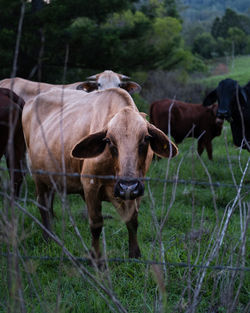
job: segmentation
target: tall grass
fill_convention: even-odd
[[[0,312],[68,313],[125,312],[207,312],[248,313],[250,308],[249,295],[249,235],[250,202],[249,153],[233,147],[230,129],[225,125],[222,136],[214,140],[214,162],[209,161],[205,153],[200,159],[196,152],[196,142],[188,138],[179,148],[180,154],[172,160],[153,161],[146,182],[146,189],[139,212],[139,242],[142,253],[141,262],[127,259],[128,251],[127,229],[110,203],[104,203],[103,214],[113,217],[105,220],[105,226],[102,233],[102,252],[107,265],[101,270],[89,262],[81,262],[76,257],[90,258],[88,251],[91,240],[85,205],[78,195],[57,195],[54,207],[56,217],[53,224],[53,233],[48,234],[52,240],[48,243],[43,240],[39,212],[37,208],[34,183],[31,177],[27,173],[22,189],[22,195],[18,200],[12,197],[10,182],[4,162],[1,163],[0,216]],[[158,262],[152,265],[151,260]],[[142,100],[141,107],[146,104]]]
[[[90,246],[90,233],[87,219],[84,217],[85,205],[81,198],[75,195],[67,196],[67,202],[63,210],[62,197],[57,196],[55,204],[54,232],[58,239],[49,243],[44,242],[41,229],[37,221],[41,220],[36,205],[34,185],[31,177],[27,174],[21,198],[11,206],[8,176],[2,174],[1,201],[1,215],[0,266],[1,270],[0,291],[0,312],[166,312],[246,312],[249,304],[249,273],[242,271],[232,271],[225,269],[202,268],[189,266],[181,268],[180,263],[211,266],[218,265],[234,267],[249,267],[249,231],[247,227],[249,222],[250,206],[249,153],[233,148],[231,134],[226,124],[222,136],[214,139],[214,161],[209,161],[205,152],[201,159],[196,152],[196,142],[189,138],[179,147],[180,151],[178,156],[171,160],[154,161],[147,176],[152,179],[146,182],[146,191],[142,201],[139,216],[139,242],[142,252],[142,260],[154,260],[166,263],[153,266],[147,263],[131,263],[127,261],[128,249],[127,231],[111,204],[106,203],[103,209],[104,215],[111,215],[113,219],[106,219],[102,236],[103,254],[109,258],[119,258],[122,262],[110,262],[103,272],[85,263],[74,262],[74,257],[88,257],[87,251]],[[69,257],[69,261],[64,260],[65,255]],[[53,259],[42,259],[46,256]],[[6,257],[7,252],[12,253]]]

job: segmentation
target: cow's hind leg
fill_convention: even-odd
[[[141,257],[141,253],[139,247],[137,239],[138,218],[138,214],[137,211],[135,211],[132,217],[126,224],[128,230],[129,240],[129,257],[132,258],[137,258]]]
[[[13,168],[11,166],[11,162],[9,158],[7,153],[5,154],[6,162],[9,172],[10,177],[12,174],[13,173],[14,189],[14,196],[17,197],[18,197],[20,193],[20,189],[23,181],[24,174],[22,171],[21,163],[21,159],[17,158],[17,157],[14,153]],[[11,171],[13,170],[13,172]]]
[[[43,226],[49,230],[50,232],[52,231],[51,222],[51,216],[53,217],[54,216],[53,211],[53,207],[54,191],[49,188],[46,184],[40,182],[36,182],[36,186],[37,196],[38,207],[40,212]],[[48,241],[49,237],[49,236],[45,230],[43,232],[43,236],[46,241]]]

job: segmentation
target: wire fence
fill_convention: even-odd
[[[244,267],[224,265],[220,264],[216,265],[194,264],[185,262],[163,262],[155,260],[136,259],[114,258],[108,258],[104,259],[99,259],[98,262],[106,264],[107,263],[133,263],[147,265],[160,265],[170,267],[188,268],[207,269],[217,271],[239,271],[248,272],[250,271],[250,267]],[[186,184],[205,186],[223,187],[235,189],[241,187],[241,189],[250,190],[250,186],[244,185],[240,186],[233,184],[217,182],[210,183],[203,181],[179,179],[166,179],[149,177],[145,177],[140,180],[148,182],[155,182],[166,183],[181,184],[188,185]],[[75,173],[53,172],[42,170],[31,171],[26,169],[18,170],[14,168],[14,172],[20,172],[24,174],[39,175],[60,176],[77,177],[106,179],[109,180],[116,180],[117,177],[110,175],[90,175]],[[36,260],[46,262],[66,262],[70,261],[68,257],[48,256],[46,255],[42,256],[20,255],[18,256],[24,260]],[[86,257],[74,257],[78,262],[85,263],[90,263],[90,258]],[[8,257],[12,255],[11,253],[0,253],[0,255],[4,257]],[[5,172],[8,170],[4,167],[0,167],[0,172]],[[0,195],[4,196],[4,192],[0,192]]]
[[[209,266],[201,264],[194,264],[183,262],[174,263],[172,262],[162,262],[153,260],[131,259],[133,258],[128,259],[122,258],[109,258],[107,259],[99,259],[98,262],[102,264],[109,263],[131,263],[147,265],[161,265],[169,267],[192,268],[204,269],[229,271],[241,271],[248,272],[250,271],[250,267],[239,267],[220,265],[211,265]],[[22,255],[18,256],[24,260],[35,260],[48,262],[66,262],[70,261],[68,257],[36,256],[32,256]],[[90,263],[91,258],[83,257],[76,257],[76,261],[83,263]],[[11,253],[0,253],[0,255],[6,257],[14,255]]]
[[[211,186],[219,188],[222,187],[235,189],[240,187],[245,190],[250,190],[250,181],[245,184],[241,186],[236,184],[225,183],[217,181],[215,182],[208,182],[195,180],[191,179],[190,180],[175,178],[177,179],[168,179],[149,177],[143,177],[139,179],[142,181],[149,182],[169,183],[176,184],[190,185],[207,186]],[[94,175],[74,173],[56,172],[47,171],[43,170],[32,170],[32,171],[25,169],[20,170],[18,169],[14,169],[13,172],[17,172],[25,174],[38,175],[46,175],[52,177],[59,177],[57,176],[64,177],[95,178],[107,180],[117,180],[117,177],[110,175]],[[5,167],[0,167],[0,172],[6,172],[8,171]],[[129,180],[131,177],[118,177],[120,178]]]

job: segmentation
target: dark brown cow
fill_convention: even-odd
[[[11,165],[16,170],[13,175],[14,181],[14,194],[17,196],[19,193],[21,184],[23,179],[23,175],[20,170],[21,170],[21,161],[24,160],[26,150],[22,127],[21,119],[24,102],[22,98],[18,97],[15,93],[8,89],[4,88],[0,88],[0,158],[5,155],[7,165],[10,173]]]
[[[220,135],[223,127],[223,120],[216,117],[217,105],[215,104],[209,107],[205,108],[200,104],[187,103],[175,100],[168,99],[164,99],[152,103],[150,107],[150,122],[167,134],[169,133],[169,120],[170,122],[170,134],[174,139],[177,144],[181,143],[186,137],[190,137],[199,138],[198,143],[198,152],[200,156],[205,148],[206,148],[209,160],[213,160],[212,151],[212,139],[215,137]]]

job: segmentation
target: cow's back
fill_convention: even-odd
[[[151,104],[150,113],[150,119],[155,126],[159,128],[168,135],[170,129],[170,133],[178,144],[188,135],[190,137],[192,136],[198,138],[203,132],[208,135],[213,131],[213,127],[215,127],[215,114],[213,114],[211,109],[205,108],[200,104],[186,103],[181,101],[168,99],[164,99]]]
[[[180,112],[175,103],[174,100],[169,99],[165,99],[163,100],[157,101],[152,103],[150,107],[150,122],[163,131],[167,134],[168,132],[168,122],[170,118],[171,125],[175,121],[173,120],[181,118],[180,117]]]
[[[78,82],[66,85],[55,85],[47,83],[39,82],[32,81],[18,77],[14,77],[16,78],[10,78],[4,79],[0,81],[0,87],[7,88],[13,90],[16,94],[24,99],[24,101],[27,101],[35,97],[41,93],[47,92],[54,88],[62,89],[61,90],[62,93],[64,89],[67,89],[76,90],[77,86],[82,82]],[[82,93],[86,93],[83,91],[82,89]]]
[[[17,77],[13,78],[8,78],[1,81],[0,82],[0,87],[8,88],[12,90],[19,96],[23,98],[25,102],[29,100],[31,98],[33,98],[39,94],[40,92],[48,90],[52,86],[49,84],[35,82],[21,78]]]

